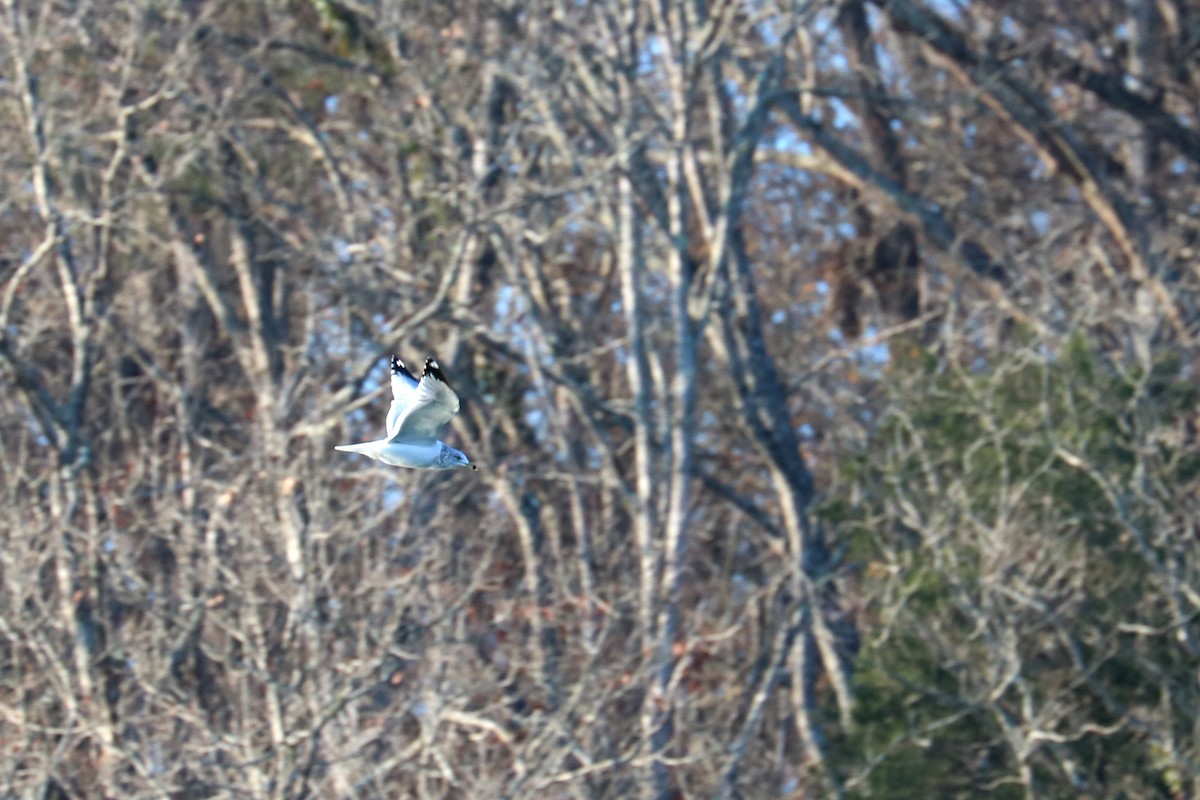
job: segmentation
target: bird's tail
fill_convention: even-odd
[[[355,444],[347,444],[335,446],[335,450],[354,453],[360,453],[365,451],[367,443],[359,443]]]

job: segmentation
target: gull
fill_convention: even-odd
[[[464,467],[476,468],[462,452],[447,445],[438,439],[439,432],[460,409],[459,398],[447,382],[436,360],[427,357],[421,379],[417,380],[394,354],[390,362],[393,399],[386,418],[386,438],[374,441],[336,446],[335,450],[362,454],[386,464],[402,467],[443,470]]]

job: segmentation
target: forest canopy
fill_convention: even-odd
[[[1200,9],[1182,0],[978,0],[580,0],[408,2],[404,0],[3,0],[0,12],[0,592],[0,740],[4,797],[654,797],[1174,797],[1200,796],[1198,339],[1200,312]],[[463,404],[442,438],[470,454],[480,471],[403,471],[332,449],[382,435],[392,353],[414,365],[436,356]]]

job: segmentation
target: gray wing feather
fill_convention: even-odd
[[[414,401],[417,393],[418,381],[394,354],[391,359],[391,385],[393,397],[386,419],[386,431],[388,440],[394,438],[397,431],[399,422],[404,413]]]
[[[413,444],[428,444],[436,441],[442,428],[459,411],[460,405],[458,396],[446,381],[436,361],[432,359],[427,359],[422,377],[413,390],[413,397],[397,418],[394,431],[389,424],[389,441],[400,441]],[[394,400],[393,409],[397,406]]]

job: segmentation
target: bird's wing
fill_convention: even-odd
[[[393,397],[386,419],[386,430],[388,439],[393,439],[399,427],[399,422],[404,413],[415,400],[419,384],[417,380],[394,354],[391,359],[391,385]]]
[[[459,410],[460,405],[458,396],[446,381],[437,362],[429,357],[425,363],[424,372],[414,391],[414,397],[397,420],[394,431],[389,427],[389,441],[398,441],[408,444],[429,444],[437,440],[440,430]]]

